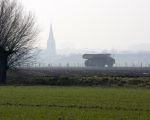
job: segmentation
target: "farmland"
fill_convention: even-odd
[[[39,86],[0,86],[0,120],[148,120],[150,116],[150,89],[141,89],[119,88],[111,88],[89,87],[61,87]]]
[[[114,68],[110,69],[84,68],[72,68],[70,67],[66,68],[60,67],[62,68],[23,68],[16,71],[8,71],[8,77],[6,86],[0,86],[0,120],[149,120],[150,116],[150,68]]]
[[[68,67],[69,68],[61,67],[49,67],[45,68],[24,68],[14,72],[10,71],[8,74],[8,78],[7,83],[9,85],[41,85],[60,86],[92,86],[111,87],[118,87],[143,88],[150,88],[150,68],[128,68],[130,67],[124,68],[110,68],[112,69],[105,68],[101,69],[95,68],[77,68],[79,67],[74,68]]]

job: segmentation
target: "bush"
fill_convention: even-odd
[[[52,76],[46,75],[48,76],[43,75],[37,76],[39,75],[31,76],[33,75],[21,74],[12,74],[8,76],[7,84],[16,85],[45,85],[62,86],[104,86],[109,87],[113,86],[130,87],[150,87],[150,78],[148,77],[132,77],[126,76],[128,77],[122,76],[124,77],[110,76],[96,76],[92,75],[90,76],[72,75],[73,76],[65,75],[60,75]]]

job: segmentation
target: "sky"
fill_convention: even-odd
[[[39,47],[45,48],[48,37],[50,25],[52,23],[56,44],[57,49],[74,49],[78,50],[83,49],[94,50],[114,50],[112,49],[119,50],[150,50],[150,0],[19,0],[23,5],[27,11],[31,11],[36,16],[36,20],[41,31],[38,41]]]

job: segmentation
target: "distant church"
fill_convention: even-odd
[[[51,64],[55,61],[57,56],[56,52],[56,48],[55,39],[54,37],[52,25],[50,26],[49,37],[48,38],[46,51],[47,57],[47,61],[50,61],[47,63]]]

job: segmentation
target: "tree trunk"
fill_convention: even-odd
[[[6,82],[7,68],[7,54],[5,52],[1,51],[0,52],[0,84],[5,84]]]

